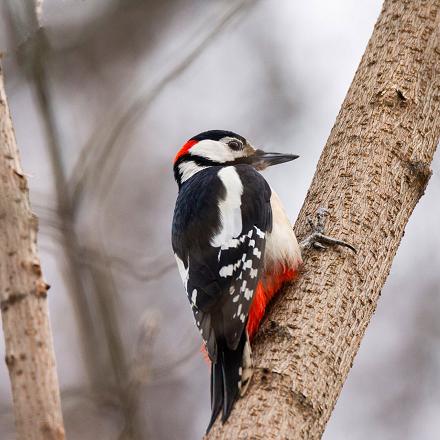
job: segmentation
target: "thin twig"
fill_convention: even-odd
[[[94,384],[101,377],[96,348],[99,344],[99,339],[96,334],[84,285],[82,280],[77,271],[76,245],[77,241],[74,237],[70,222],[68,220],[70,209],[67,191],[67,183],[64,177],[64,171],[58,145],[59,141],[54,122],[54,112],[49,99],[43,60],[47,55],[47,47],[45,37],[40,28],[34,35],[33,40],[29,42],[27,48],[19,53],[19,59],[27,72],[34,87],[47,138],[47,145],[51,159],[56,189],[57,217],[61,221],[60,225],[61,235],[61,243],[69,265],[66,271],[70,294],[80,331],[90,382]],[[32,2],[25,2],[27,15],[24,23],[18,23],[19,18],[14,13],[14,3],[8,0],[6,9],[13,32],[12,36],[19,39],[19,29],[28,26],[32,28],[38,27]]]
[[[114,165],[110,167],[111,171],[103,171],[111,158],[118,167],[120,163],[120,155],[128,153],[128,145],[118,149],[118,141],[126,130],[138,119],[167,86],[188,68],[204,51],[237,14],[256,3],[256,0],[242,0],[237,3],[219,19],[218,23],[210,29],[200,42],[193,47],[190,52],[165,75],[158,82],[153,88],[137,97],[125,110],[120,110],[126,105],[118,102],[113,117],[105,116],[106,126],[105,134],[106,139],[102,144],[100,141],[101,133],[94,133],[91,138],[82,149],[69,181],[69,185],[72,190],[72,202],[75,207],[80,202],[86,188],[97,188],[97,180],[102,179],[108,179],[100,185],[104,188],[110,180],[114,178]],[[98,163],[102,172],[96,173]]]
[[[126,388],[128,372],[124,352],[113,303],[117,295],[110,269],[94,270],[92,266],[87,268],[91,273],[90,278],[94,284],[94,289],[96,304],[91,304],[85,292],[83,271],[84,265],[80,262],[81,246],[74,227],[75,209],[69,194],[66,176],[61,155],[61,145],[57,129],[55,113],[52,103],[45,62],[50,53],[50,46],[43,28],[39,28],[28,50],[23,53],[22,61],[33,84],[37,99],[38,106],[41,113],[47,139],[47,145],[54,175],[58,217],[62,226],[62,245],[68,264],[71,287],[70,292],[77,311],[77,317],[86,353],[92,385],[99,384],[103,387],[108,379],[103,372],[105,365],[100,357],[98,348],[102,346],[98,337],[95,324],[90,311],[92,306],[96,305],[103,324],[107,346],[120,400],[121,409],[124,415],[124,427],[130,439],[142,439],[142,434],[139,425],[132,416],[132,405],[129,401]],[[35,28],[37,21],[34,7],[27,7],[28,14],[27,21]]]

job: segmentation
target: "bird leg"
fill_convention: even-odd
[[[299,243],[301,250],[308,249],[312,247],[316,249],[325,249],[329,246],[333,246],[337,245],[349,248],[354,252],[357,252],[356,248],[348,243],[341,240],[337,239],[324,235],[325,227],[325,218],[329,213],[326,208],[321,207],[317,210],[316,217],[317,218],[316,223],[310,218],[306,218],[309,224],[312,232],[304,239]]]

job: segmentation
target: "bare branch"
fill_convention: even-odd
[[[69,291],[74,305],[81,334],[81,340],[85,349],[85,358],[88,368],[90,383],[93,387],[107,387],[109,380],[115,379],[121,410],[124,415],[124,431],[131,440],[142,438],[140,424],[132,417],[133,405],[127,390],[128,371],[114,303],[116,300],[117,294],[112,274],[103,250],[96,254],[102,262],[98,270],[93,266],[86,267],[80,260],[82,247],[74,226],[75,218],[75,211],[68,188],[61,152],[61,144],[59,138],[45,63],[50,53],[50,46],[44,28],[40,28],[27,51],[22,54],[22,62],[27,68],[27,72],[35,90],[38,106],[42,116],[55,183],[56,208],[61,227],[61,242],[68,265],[66,269],[70,287]],[[84,269],[90,272],[94,295],[86,295]],[[104,335],[100,335],[100,329],[92,315],[92,311],[96,311],[103,325]],[[35,23],[34,8],[29,8],[29,22]],[[103,374],[110,365],[113,375]],[[109,361],[106,357],[107,353],[103,352],[102,347],[108,350]]]
[[[65,271],[69,287],[68,291],[71,296],[81,335],[81,339],[85,353],[85,358],[91,384],[97,384],[102,377],[98,355],[99,340],[90,311],[91,310],[83,280],[78,271],[78,241],[70,220],[72,211],[67,189],[67,184],[59,144],[59,137],[56,127],[55,118],[49,91],[44,63],[50,49],[43,29],[40,28],[32,40],[32,45],[20,54],[20,60],[25,69],[34,88],[42,118],[47,139],[47,145],[51,161],[54,176],[57,218],[59,222],[61,232],[60,243],[65,253],[68,266]],[[20,19],[31,28],[36,26],[35,10],[31,1],[25,1],[27,14],[25,18]],[[7,1],[8,9],[13,28],[18,36],[19,28],[25,27],[14,13],[15,2]]]
[[[37,218],[31,213],[27,181],[22,171],[5,92],[2,73],[0,68],[0,178],[2,185],[0,196],[0,292],[1,308],[6,350],[5,360],[8,368],[11,382],[17,433],[17,438],[21,439],[38,440],[43,438],[64,440],[64,431],[54,351],[48,313],[47,296],[48,285],[43,279],[36,246],[37,226]]]
[[[35,0],[35,13],[37,20],[38,23],[41,27],[41,23],[43,11],[43,0]]]

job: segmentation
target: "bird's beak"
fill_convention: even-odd
[[[253,154],[247,158],[250,160],[251,165],[253,165],[257,170],[262,170],[270,166],[279,164],[297,159],[299,157],[298,155],[281,153],[267,152],[257,149],[254,154]]]

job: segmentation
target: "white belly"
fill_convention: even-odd
[[[289,268],[295,269],[302,263],[301,252],[291,224],[288,218],[277,194],[272,190],[271,200],[270,200],[272,211],[273,221],[272,232],[267,235],[264,261],[265,273],[269,272],[278,271]]]

